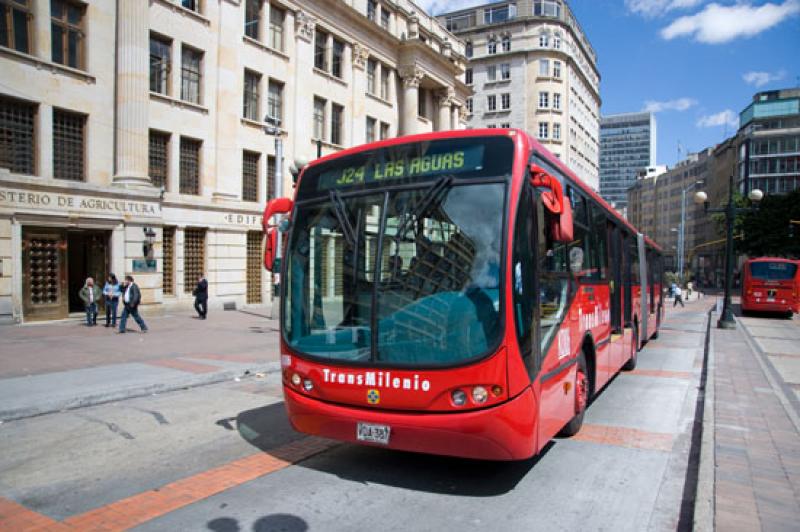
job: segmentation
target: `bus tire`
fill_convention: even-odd
[[[577,434],[582,426],[585,412],[588,405],[590,384],[586,360],[582,350],[578,358],[575,385],[575,415],[562,429],[558,435],[568,437]]]
[[[638,345],[639,347],[638,325],[634,324],[633,331],[633,339],[632,344],[631,355],[628,361],[624,365],[622,369],[626,371],[631,371],[635,369],[637,364],[637,355],[639,350]]]

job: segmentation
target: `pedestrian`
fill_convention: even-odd
[[[120,284],[117,279],[114,273],[110,273],[108,277],[103,289],[103,293],[105,298],[105,327],[112,327],[116,328],[117,322],[117,312],[119,300],[121,296]]]
[[[97,317],[97,302],[99,301],[101,293],[99,289],[94,286],[94,281],[92,277],[88,277],[79,293],[80,298],[84,304],[86,313],[86,326],[95,326]]]
[[[141,293],[138,285],[136,285],[132,276],[128,275],[124,278],[126,282],[123,291],[123,310],[120,318],[119,333],[126,333],[126,324],[128,316],[132,316],[140,328],[142,332],[147,332],[148,329],[144,321],[139,314],[138,307],[141,301]]]
[[[680,286],[678,285],[674,285],[674,300],[673,307],[675,307],[679,302],[683,308],[685,306],[683,302],[682,295],[682,290]]]
[[[197,284],[193,292],[195,298],[194,307],[197,312],[200,319],[206,319],[207,314],[208,288],[208,283],[203,273],[199,277]]]

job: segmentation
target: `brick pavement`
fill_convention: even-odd
[[[714,444],[714,482],[715,527],[719,530],[797,530],[800,522],[800,434],[787,413],[778,395],[780,390],[773,387],[765,374],[757,357],[762,356],[751,348],[740,325],[735,331],[712,328],[715,365],[714,407],[715,411]]]

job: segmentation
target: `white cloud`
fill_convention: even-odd
[[[757,6],[746,3],[724,6],[714,3],[708,5],[701,11],[693,15],[680,17],[661,30],[661,37],[667,41],[679,37],[691,37],[696,41],[709,44],[722,44],[738,38],[754,36],[776,25],[787,18],[800,13],[800,0],[786,0],[781,4],[767,3]]]
[[[668,12],[677,9],[687,9],[700,4],[705,0],[625,0],[625,5],[630,12],[641,15],[647,18],[652,18],[663,15]]]
[[[774,74],[768,72],[758,71],[752,71],[745,73],[742,77],[745,82],[756,87],[761,87],[771,82],[783,80],[787,72],[782,70]]]
[[[707,128],[714,127],[729,126],[733,128],[738,128],[739,120],[738,116],[733,110],[727,109],[715,114],[702,116],[696,123],[697,127]]]
[[[649,100],[645,101],[643,109],[644,112],[652,112],[654,113],[666,111],[685,111],[697,104],[697,101],[691,98],[683,98],[666,101],[657,101]]]

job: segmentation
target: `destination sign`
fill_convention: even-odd
[[[483,170],[485,145],[477,144],[416,156],[405,156],[382,152],[382,157],[365,161],[364,164],[339,167],[321,173],[317,181],[317,190],[322,191],[376,183],[386,183],[398,180],[423,178],[443,174],[456,174]]]

